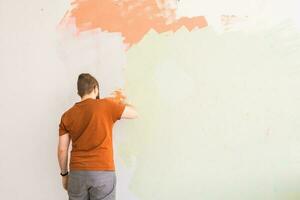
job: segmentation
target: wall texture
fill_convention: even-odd
[[[0,5],[0,59],[0,81],[1,85],[0,116],[1,137],[0,148],[0,198],[17,200],[30,199],[68,199],[61,185],[56,150],[58,139],[58,124],[62,113],[80,99],[76,94],[76,80],[79,73],[88,72],[99,78],[101,98],[118,88],[123,88],[140,113],[140,118],[134,121],[124,120],[117,122],[114,130],[115,150],[118,180],[117,195],[119,200],[164,200],[168,199],[239,200],[295,200],[300,198],[300,136],[300,95],[298,91],[300,84],[300,66],[299,3],[295,0],[278,1],[264,0],[249,1],[243,0],[212,1],[194,0],[148,0],[140,1],[110,0],[62,1],[31,0],[27,1],[1,0]]]

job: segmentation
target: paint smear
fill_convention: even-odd
[[[156,32],[161,33],[171,31],[176,32],[180,27],[184,26],[190,31],[197,27],[200,28],[207,26],[206,18],[202,16],[189,18],[187,17],[176,19],[176,9],[168,5],[173,1],[171,0],[165,0],[161,1],[151,0],[129,0],[131,1],[121,0],[117,1],[111,0],[76,0],[72,2],[72,9],[67,12],[62,21],[61,25],[75,22],[77,29],[77,33],[78,33],[99,28],[104,31],[113,32],[120,32],[124,38],[124,43],[130,46],[137,43],[148,33],[150,29],[154,29]]]
[[[266,27],[262,30],[250,32],[240,30],[219,34],[210,27],[190,32],[183,28],[170,37],[150,31],[141,42],[128,50],[128,62],[126,70],[126,83],[125,92],[139,112],[139,119],[121,124],[124,129],[124,139],[118,147],[119,154],[127,166],[135,169],[130,185],[130,190],[141,200],[180,200],[184,199],[225,200],[266,200],[299,199],[299,157],[300,147],[299,127],[300,112],[299,107],[300,67],[300,35],[287,23],[285,22],[274,27]]]

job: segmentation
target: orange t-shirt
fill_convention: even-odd
[[[73,106],[63,113],[59,126],[59,136],[69,133],[72,141],[72,146],[69,170],[115,170],[113,154],[112,135],[113,124],[120,119],[125,108],[125,104],[116,101],[111,98],[95,99],[89,98],[79,102],[76,102]]]

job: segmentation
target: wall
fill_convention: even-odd
[[[300,109],[298,89],[300,85],[299,41],[299,3],[293,0],[283,1],[201,1],[197,0],[165,1],[113,1],[105,0],[97,7],[99,1],[91,0],[78,2],[72,7],[68,1],[57,1],[31,0],[22,2],[1,0],[0,5],[1,38],[0,81],[2,90],[0,104],[1,143],[0,148],[0,193],[3,199],[67,199],[67,194],[62,188],[56,154],[59,118],[62,113],[80,99],[76,94],[76,80],[79,73],[90,72],[99,79],[102,98],[119,87],[124,88],[129,100],[139,109],[140,118],[133,121],[127,120],[119,121],[114,128],[115,150],[118,180],[117,197],[126,200],[162,200],[169,199],[242,200],[255,199],[290,200],[299,199],[300,127]]]

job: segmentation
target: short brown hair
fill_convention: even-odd
[[[99,86],[98,82],[91,74],[87,73],[81,73],[78,77],[77,86],[77,90],[78,90],[77,94],[81,97],[82,97],[87,94],[91,93],[95,87],[97,87],[99,91]]]

